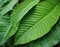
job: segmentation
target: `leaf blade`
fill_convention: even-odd
[[[24,2],[15,8],[19,8],[17,10],[16,9],[12,13],[11,17],[10,17],[11,19],[10,19],[10,24],[4,35],[4,37],[6,40],[8,40],[8,38],[10,38],[11,36],[14,35],[18,29],[19,26],[19,22],[18,21],[20,21],[22,19],[22,17],[18,19],[17,17],[16,20],[18,20],[18,21],[16,21],[16,23],[15,22],[16,13],[17,13],[17,16],[20,17],[21,15],[18,15],[18,13],[22,14],[24,16],[29,10],[39,2],[40,0],[38,0],[38,1],[37,0],[29,0],[29,2],[27,0],[24,0]],[[28,9],[27,11],[26,10],[23,10],[24,7],[27,7],[27,4],[29,8]],[[19,12],[19,11],[26,11],[24,14],[21,13],[21,12]],[[25,4],[26,3],[26,5],[24,6],[23,4]],[[18,11],[18,13],[16,12],[15,11]],[[35,4],[33,4],[34,2]],[[12,16],[15,16],[15,17]],[[28,4],[28,3],[30,3]],[[23,9],[21,10],[21,9]],[[16,1],[16,0],[15,0]],[[37,2],[36,2],[37,1]],[[35,2],[36,2],[36,3]],[[30,5],[29,5],[30,4]],[[20,10],[19,9],[20,9]],[[13,18],[12,17],[13,17]],[[13,21],[14,20],[14,21]]]
[[[23,18],[22,23],[21,22],[20,28],[17,34],[16,34],[16,38],[15,39],[16,40],[15,43],[13,44],[18,45],[18,44],[24,44],[30,42],[30,41],[40,38],[40,37],[44,36],[45,34],[49,32],[53,26],[56,23],[59,17],[60,10],[58,10],[60,7],[59,6],[60,6],[60,3],[59,4],[57,4],[59,2],[59,0],[57,0],[55,1],[55,4],[52,5],[51,3],[53,3],[53,2],[51,2],[50,3],[45,1],[45,2],[43,2],[40,5],[37,5],[37,7],[34,10],[33,9],[31,10],[32,11],[32,13],[31,12],[26,15],[30,15],[25,17],[25,19]],[[44,12],[47,12],[47,13],[44,13]],[[49,22],[49,24],[46,23]],[[46,5],[44,6],[44,4]],[[46,9],[44,7],[46,7]],[[56,12],[58,12],[57,14]],[[35,35],[33,33],[35,33]],[[47,6],[47,5],[49,5]],[[38,8],[40,8],[38,9]],[[41,9],[39,10],[39,9]],[[50,9],[48,10],[48,9]],[[42,12],[42,11],[44,11]],[[39,14],[39,13],[41,13]],[[48,14],[46,15],[46,14]],[[44,17],[44,16],[46,16]],[[26,17],[28,17],[26,18]],[[37,32],[37,31],[39,31]],[[19,42],[19,41],[21,41]],[[57,2],[56,2],[57,1]],[[49,7],[50,7],[50,8]],[[33,11],[32,10],[33,10]],[[35,10],[36,10],[36,11]],[[35,12],[34,11],[35,11]],[[53,16],[52,16],[53,15]],[[58,15],[58,16],[57,15]],[[51,19],[51,20],[50,19]],[[28,35],[28,36],[27,35]]]
[[[27,45],[25,46],[28,47],[43,47],[41,46],[46,47],[51,47],[57,44],[60,40],[60,31],[59,33],[60,29],[60,19],[59,19],[56,25],[55,25],[51,31],[52,32],[50,32],[41,38],[35,41],[31,42]]]

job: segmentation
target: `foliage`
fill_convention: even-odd
[[[4,47],[8,46],[9,47],[16,47],[14,46],[20,47],[20,46],[23,47],[51,47],[55,45],[60,42],[60,36],[59,38],[60,34],[60,17],[59,19],[60,15],[60,0],[0,0],[0,47]],[[17,46],[18,44],[19,46]]]

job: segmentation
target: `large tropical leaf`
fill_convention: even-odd
[[[7,37],[5,38],[7,38],[15,33],[17,29],[13,31],[12,30],[17,27],[16,26],[20,27],[17,25],[19,25],[19,21],[21,21],[21,20],[28,11],[40,1],[38,0],[28,0],[30,2],[26,2],[28,1],[26,0],[24,0],[20,5],[16,7],[16,9],[12,12],[11,19],[10,20],[11,22],[10,31],[11,29],[10,33],[8,30],[5,36]],[[35,3],[35,4],[34,5],[34,3]]]
[[[5,6],[1,12],[1,15],[3,15],[7,13],[8,11],[12,10],[14,6],[18,1],[19,0],[12,0],[8,3],[9,4]]]
[[[60,18],[59,20],[56,25],[55,25],[51,31],[52,32],[50,32],[43,37],[33,42],[31,42],[24,47],[51,47],[58,43],[60,40]]]
[[[39,2],[39,0],[29,0],[27,1],[27,0],[25,0],[21,4],[17,6],[16,9],[12,12],[11,19],[8,20],[11,22],[8,27],[4,27],[4,26],[7,26],[7,24],[3,26],[3,25],[0,24],[1,26],[0,28],[2,28],[0,31],[1,32],[1,35],[0,35],[0,43],[2,43],[0,45],[6,42],[8,38],[15,34],[19,26],[19,22],[28,11]],[[9,9],[5,8],[5,10],[3,10],[4,13],[3,14],[5,14],[5,12],[9,11],[11,8],[10,9],[8,8]],[[13,2],[13,0],[12,1],[7,7],[9,6],[10,7],[10,5],[14,6],[11,3],[14,3],[16,0],[14,0],[14,2]],[[0,22],[5,19],[2,19]],[[5,23],[2,23],[5,24]],[[7,10],[6,9],[7,9]],[[5,11],[6,10],[6,11]],[[3,27],[3,28],[2,27]],[[6,28],[6,29],[5,29]]]
[[[37,39],[43,36],[50,31],[53,26],[57,21],[59,17],[60,9],[60,4],[59,0],[52,0],[54,1],[51,0],[49,1],[45,1],[40,3],[29,12],[23,19],[21,23],[20,28],[15,37],[15,44],[14,42],[15,45],[20,44],[24,44],[36,39]],[[52,1],[52,2],[51,3],[51,1]]]

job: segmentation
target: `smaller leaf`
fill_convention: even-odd
[[[3,8],[2,12],[1,10],[1,15],[3,15],[7,13],[8,11],[12,10],[14,6],[18,1],[19,0],[11,0],[9,4]]]
[[[0,7],[2,7],[5,3],[11,1],[9,0],[0,0]]]

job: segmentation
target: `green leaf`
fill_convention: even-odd
[[[4,35],[6,31],[9,26],[10,21],[9,23],[9,17],[5,16],[0,16],[0,45],[2,45],[5,41]]]
[[[0,24],[1,26],[0,28],[2,28],[2,30],[0,30],[2,34],[1,34],[1,37],[0,37],[0,43],[1,43],[1,45],[7,41],[12,35],[14,35],[16,32],[19,26],[19,22],[28,11],[39,2],[39,0],[29,0],[27,1],[27,0],[24,0],[21,4],[16,7],[16,9],[12,12],[11,19],[9,19],[10,23],[8,27],[3,27],[3,25]],[[11,9],[10,6],[12,6],[12,4],[11,3],[14,3],[16,0],[14,0],[15,1],[10,3],[10,5],[8,5],[9,6],[8,9],[6,7],[5,10],[3,11],[3,15],[6,12]],[[2,20],[4,20],[3,18]],[[5,28],[7,29],[5,30]],[[2,33],[3,31],[4,33]],[[7,25],[4,25],[7,26]],[[5,10],[7,10],[5,11]],[[15,21],[15,20],[17,20]],[[13,0],[12,0],[13,1]],[[3,28],[2,27],[3,27]],[[4,31],[3,30],[4,30]]]
[[[5,6],[1,12],[1,15],[3,15],[12,10],[13,10],[14,5],[19,1],[17,0],[11,0],[9,4]]]
[[[3,45],[9,38],[10,37],[14,34],[15,34],[16,30],[17,31],[19,24],[18,24],[15,26],[11,28],[11,24],[10,21],[11,23],[9,15],[4,15],[6,16],[0,16],[0,45]],[[7,34],[8,31],[9,33],[8,32],[9,36]],[[7,35],[8,37],[5,36]],[[13,33],[13,34],[12,35],[12,33]]]
[[[41,38],[35,41],[31,42],[24,47],[51,47],[57,44],[60,40],[60,18],[59,21],[57,23],[50,32]]]
[[[15,41],[14,45],[23,44],[27,43],[33,40],[35,40],[42,37],[43,36],[49,32],[53,26],[57,21],[59,17],[60,9],[60,4],[59,0],[54,0],[51,2],[45,1],[40,3],[29,12],[23,19],[21,23],[20,28],[15,37]],[[51,1],[52,0],[50,0],[50,1]]]
[[[12,24],[16,25],[25,15],[29,10],[37,4],[40,0],[27,0],[29,1],[25,0],[20,4],[18,5],[12,13],[11,18],[11,20]]]
[[[9,0],[0,0],[0,7],[2,7],[5,3],[11,1]]]

